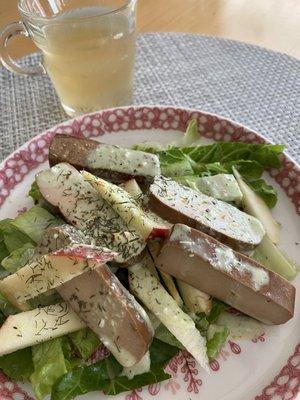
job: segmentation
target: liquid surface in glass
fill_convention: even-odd
[[[70,115],[77,115],[106,108],[130,104],[132,100],[133,72],[135,53],[135,35],[134,22],[125,15],[118,13],[108,13],[109,8],[89,7],[70,11],[57,16],[54,21],[44,27],[43,37],[34,37],[35,43],[42,49],[44,56],[44,65],[53,83],[66,111]]]

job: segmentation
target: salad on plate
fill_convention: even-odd
[[[180,350],[188,351],[205,371],[229,338],[252,339],[264,332],[264,325],[281,325],[294,316],[295,288],[291,283],[297,272],[295,265],[279,248],[280,227],[271,212],[277,201],[277,191],[262,178],[265,169],[280,167],[280,155],[285,147],[280,145],[231,142],[204,143],[199,135],[196,120],[191,120],[182,139],[178,142],[163,146],[155,143],[141,143],[129,149],[60,133],[53,137],[49,152],[49,167],[37,173],[29,193],[35,204],[15,218],[0,220],[0,369],[11,379],[30,382],[38,400],[50,395],[52,400],[68,400],[95,390],[112,395],[170,379],[165,367]]]

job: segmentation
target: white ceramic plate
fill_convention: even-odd
[[[209,375],[201,370],[189,354],[181,353],[171,361],[168,370],[174,377],[170,380],[114,397],[118,400],[147,400],[151,399],[170,400],[190,400],[194,399],[211,400],[291,400],[296,398],[300,384],[300,320],[299,309],[300,297],[298,293],[296,301],[295,317],[284,326],[266,327],[265,333],[256,340],[228,342],[217,359],[211,362],[211,371]],[[33,203],[26,195],[36,173],[47,166],[48,145],[54,133],[71,133],[78,136],[93,137],[104,142],[126,146],[145,141],[170,142],[182,135],[190,118],[197,118],[200,132],[209,140],[242,141],[260,144],[264,139],[256,133],[238,124],[218,116],[195,110],[157,106],[143,106],[108,110],[80,117],[59,125],[37,136],[6,159],[0,166],[0,218],[13,217]],[[300,250],[300,169],[293,160],[284,155],[281,170],[272,170],[265,176],[278,190],[279,200],[273,214],[282,225],[280,247],[298,262]],[[0,400],[28,400],[33,398],[29,385],[21,385],[8,381],[6,377],[0,374]],[[98,392],[89,394],[82,397],[89,400],[113,399]],[[295,283],[299,291],[300,281],[299,276]]]

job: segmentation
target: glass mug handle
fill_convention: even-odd
[[[23,75],[28,75],[32,76],[39,75],[45,73],[44,67],[40,64],[35,66],[30,67],[20,66],[10,55],[8,51],[8,44],[10,39],[14,36],[18,35],[22,35],[27,37],[31,37],[30,36],[24,25],[21,21],[17,21],[19,22],[14,22],[10,24],[1,32],[0,37],[0,59],[2,63],[6,68],[12,72]]]

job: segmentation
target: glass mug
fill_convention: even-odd
[[[35,75],[47,72],[50,77],[60,99],[63,107],[68,115],[73,116],[106,108],[130,104],[132,100],[135,51],[135,36],[136,0],[84,0],[19,0],[18,8],[23,21],[11,23],[2,33],[0,39],[0,54],[3,65],[11,71],[25,75]],[[7,45],[11,37],[19,34],[24,35],[31,38],[43,54],[43,62],[39,65],[32,67],[24,67],[17,64],[9,55]]]

